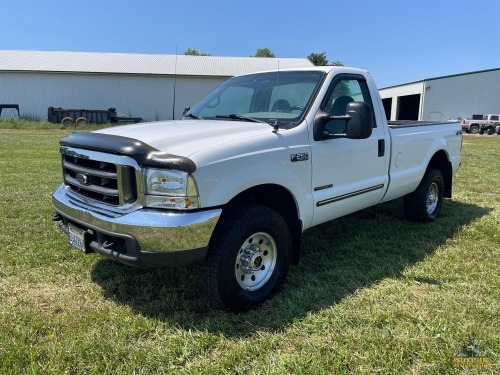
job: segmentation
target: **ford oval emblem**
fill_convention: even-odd
[[[88,185],[90,183],[90,179],[88,175],[87,174],[79,173],[76,176],[77,181],[81,184],[84,185]]]

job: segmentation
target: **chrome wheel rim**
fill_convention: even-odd
[[[235,264],[235,276],[238,283],[243,290],[253,291],[259,289],[269,281],[274,271],[277,260],[277,248],[274,240],[271,235],[264,232],[258,232],[247,238],[243,243],[239,249]]]
[[[436,209],[438,204],[439,198],[439,188],[436,182],[433,182],[430,187],[427,195],[427,199],[426,204],[427,212],[430,216]]]

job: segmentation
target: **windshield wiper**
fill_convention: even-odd
[[[195,119],[202,119],[204,118],[195,115],[191,113],[188,113],[183,116],[185,116]]]
[[[256,119],[255,118],[247,117],[237,114],[231,114],[227,115],[216,115],[215,118],[225,118],[241,120],[249,122],[262,123],[268,124],[267,123],[267,122]]]

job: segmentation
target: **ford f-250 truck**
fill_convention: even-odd
[[[76,132],[61,140],[63,182],[53,195],[54,219],[68,236],[69,243],[83,252],[97,252],[116,261],[139,267],[181,266],[204,261],[204,281],[208,294],[216,307],[234,311],[243,311],[259,305],[276,292],[283,282],[291,265],[299,261],[302,232],[311,227],[376,204],[404,196],[404,213],[407,218],[421,222],[431,222],[439,215],[444,197],[451,197],[453,176],[461,162],[462,131],[459,123],[426,123],[408,122],[388,124],[377,88],[367,71],[343,67],[315,67],[257,73],[229,79],[186,113],[182,120],[139,124],[105,129],[93,132]]]

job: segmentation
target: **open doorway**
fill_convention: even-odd
[[[421,95],[419,94],[403,96],[398,97],[398,113],[397,120],[410,120],[417,121],[419,118],[420,103],[420,99]]]

